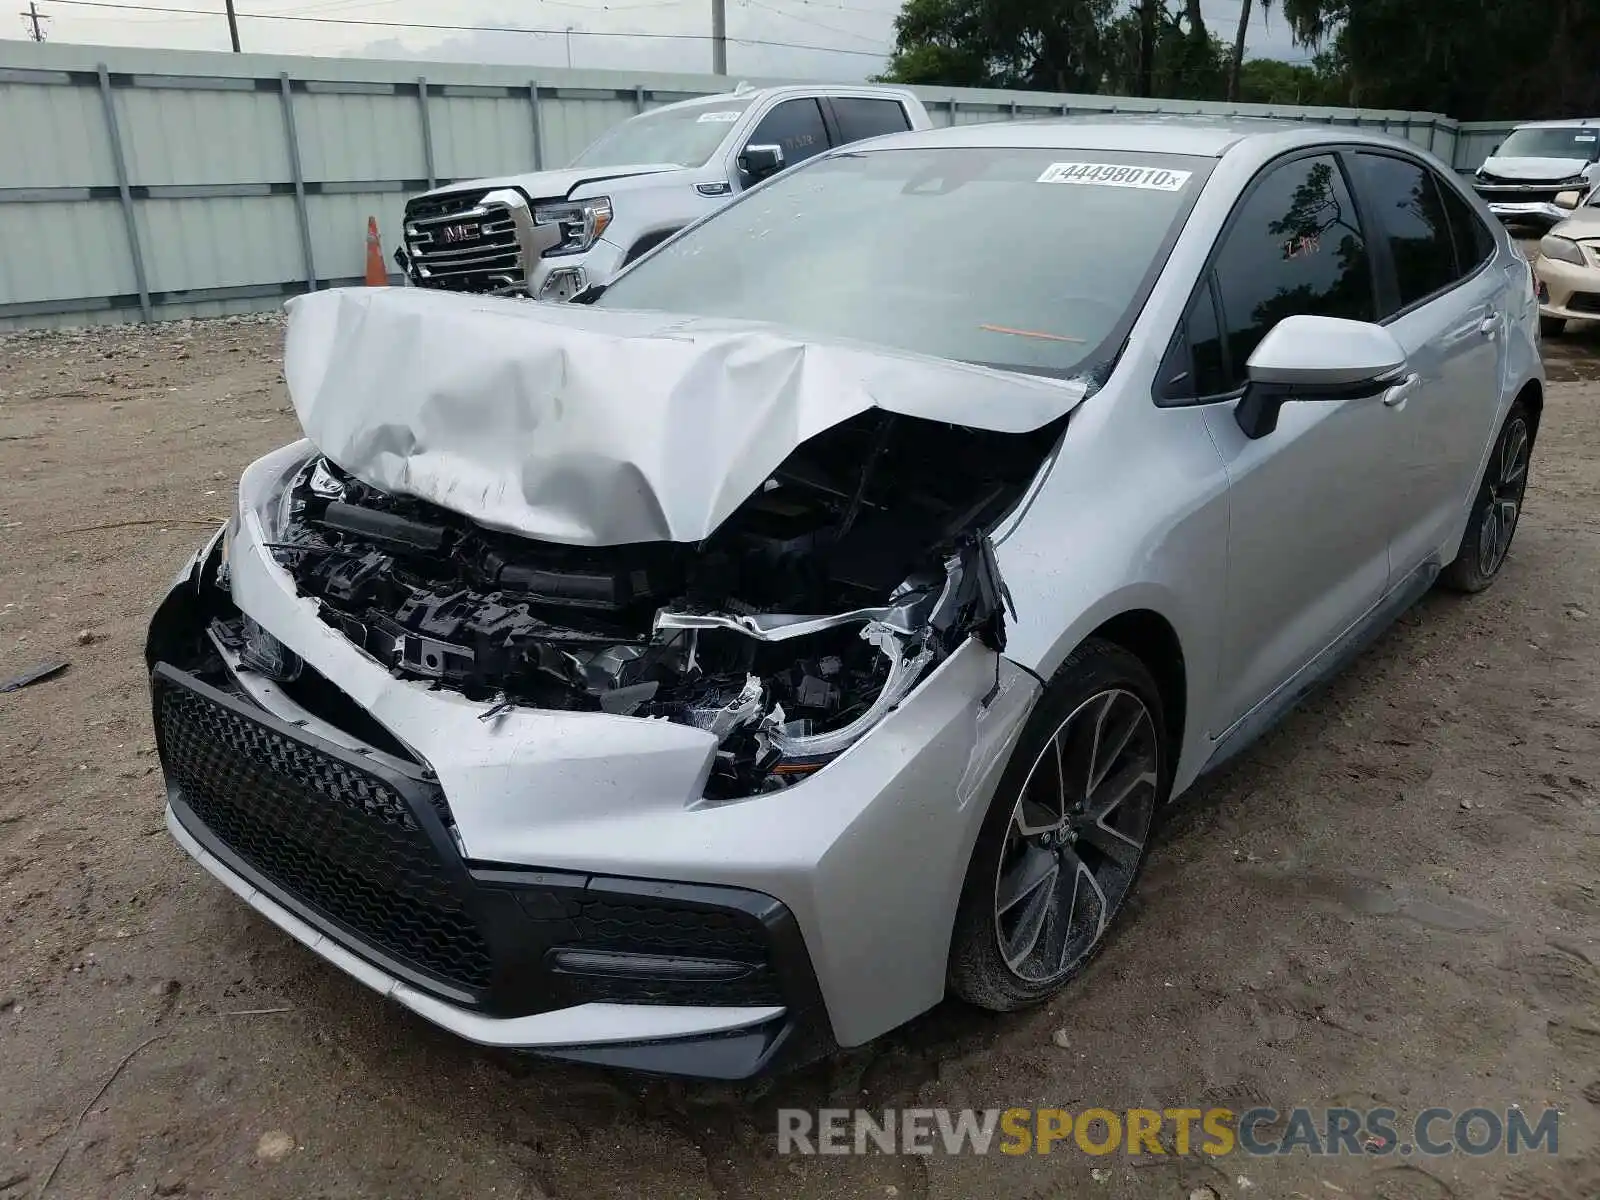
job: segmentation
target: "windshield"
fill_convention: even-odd
[[[1600,127],[1535,127],[1514,130],[1495,153],[1495,157],[1562,158],[1595,161],[1600,155]]]
[[[1051,375],[1070,375],[1090,360],[1142,297],[1150,267],[1203,183],[1212,160],[1169,155],[1031,148],[943,148],[851,152],[797,167],[669,244],[615,281],[598,301],[601,306],[669,310],[696,315],[769,321],[814,334],[857,339],[931,355]]]
[[[665,108],[635,116],[608,131],[575,158],[570,165],[576,167],[610,167],[657,163],[673,163],[686,167],[699,167],[708,160],[749,105],[748,98],[721,97],[695,106]]]

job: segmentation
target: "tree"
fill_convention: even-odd
[[[1157,0],[1139,0],[1137,8],[1139,28],[1139,51],[1136,95],[1149,96],[1153,94],[1155,56],[1158,33]]]
[[[1200,0],[1089,0],[908,0],[896,22],[897,46],[884,80],[895,82],[1017,88],[1213,100],[1221,95],[1226,75],[1226,49],[1206,30]],[[1176,13],[1168,4],[1181,3]]]
[[[1273,59],[1248,59],[1242,65],[1237,98],[1242,102],[1279,105],[1310,105],[1339,106],[1347,103],[1347,85],[1340,71],[1329,55],[1318,55],[1313,65],[1295,64]]]
[[[908,0],[895,20],[896,48],[884,78],[896,82],[1081,92],[1098,91],[1105,65],[1105,34],[1117,0]]]
[[[1236,103],[1240,98],[1240,84],[1247,30],[1252,10],[1252,0],[1241,0],[1241,7],[1231,56],[1226,99]],[[1270,8],[1272,0],[1261,0],[1262,12],[1266,13]]]
[[[1109,24],[1103,40],[1105,48],[1105,67],[1100,91],[1104,94],[1153,96],[1180,99],[1219,99],[1226,79],[1226,47],[1208,33],[1194,0],[1186,0],[1183,12],[1175,14],[1163,6],[1158,7],[1148,86],[1143,83],[1142,51],[1145,44],[1141,13],[1137,10],[1120,15]]]
[[[1281,0],[1282,10],[1299,44],[1331,50],[1345,62],[1351,104],[1442,112],[1461,120],[1583,116],[1600,109],[1600,75],[1592,66],[1600,57],[1600,5],[1593,0],[1477,0],[1467,5],[1440,0]]]

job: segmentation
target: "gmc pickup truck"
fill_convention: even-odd
[[[754,89],[742,85],[733,92],[657,107],[615,126],[578,155],[566,169],[452,183],[410,199],[405,211],[404,244],[395,257],[413,285],[452,291],[522,295],[556,302],[568,300],[587,287],[606,283],[623,266],[757,182],[835,145],[931,125],[923,104],[908,90],[875,86],[794,86]]]

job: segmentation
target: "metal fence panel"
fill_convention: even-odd
[[[1514,127],[1514,122],[1466,122],[1460,124],[1458,132],[1459,144],[1456,166],[1461,170],[1477,169]]]
[[[530,103],[525,92],[519,97],[480,98],[445,95],[430,98],[430,116],[439,178],[464,179],[532,170],[534,161]]]
[[[23,188],[116,185],[109,140],[98,92],[91,87],[0,82],[0,169],[0,188]],[[4,64],[4,51],[0,49],[0,64]]]
[[[0,298],[7,302],[58,307],[63,302],[133,293],[136,287],[121,212],[116,204],[99,201],[5,204],[0,209]]]
[[[273,92],[204,90],[184,88],[114,87],[123,146],[131,182],[143,185],[249,183],[290,177],[277,97]]]
[[[397,243],[404,199],[432,183],[563,165],[606,129],[644,109],[729,88],[736,80],[712,76],[591,71],[73,46],[0,41],[0,327],[211,315],[274,306],[299,291],[362,279],[367,216],[377,216],[387,252]],[[1458,124],[1437,114],[924,87],[916,88],[936,125],[1097,113],[1189,113],[1270,117],[1384,129],[1430,149],[1459,168],[1475,166],[1510,126]]]
[[[303,169],[308,180],[322,181],[415,180],[428,177],[422,143],[421,109],[413,84],[407,85],[412,94],[407,96],[310,92],[294,95]]]
[[[368,216],[377,216],[387,254],[397,244],[406,192],[393,191],[385,193],[359,192],[314,196],[307,200],[317,275],[323,280],[361,281],[365,266],[365,235]],[[386,261],[386,267],[392,274],[397,270],[392,261]]]
[[[158,293],[243,286],[297,277],[294,262],[298,247],[293,196],[199,198],[195,199],[145,200],[137,208],[138,230],[142,245],[161,248],[159,253],[147,255],[149,288]]]

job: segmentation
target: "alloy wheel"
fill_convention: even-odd
[[[1058,727],[1034,761],[1013,808],[996,875],[994,918],[1000,952],[1008,968],[1026,983],[1047,984],[1068,975],[1096,946],[1133,884],[1152,826],[1159,781],[1159,749],[1154,720],[1140,697],[1119,687],[1095,694],[1076,707]]]
[[[1489,466],[1487,484],[1490,491],[1489,501],[1481,520],[1478,542],[1479,573],[1486,578],[1494,575],[1502,565],[1508,552],[1520,513],[1526,485],[1530,451],[1529,431],[1526,421],[1519,417],[1507,426],[1495,459]]]

